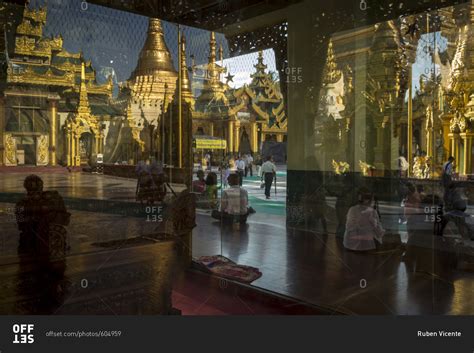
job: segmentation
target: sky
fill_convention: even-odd
[[[139,54],[145,41],[148,24],[148,17],[90,4],[84,6],[82,0],[47,0],[48,9],[47,24],[44,31],[46,36],[55,36],[61,34],[64,40],[64,48],[71,52],[78,52],[82,50],[86,59],[91,60],[98,74],[98,82],[105,81],[111,71],[115,74],[114,82],[121,82],[127,80],[136,66]],[[254,53],[233,58],[229,58],[228,44],[223,34],[216,33],[217,48],[222,44],[225,59],[224,64],[235,77],[229,85],[236,87],[249,82],[251,73],[253,73],[258,53]],[[180,26],[186,38],[187,53],[187,64],[191,66],[191,55],[194,55],[196,65],[207,63],[209,52],[209,32],[204,30],[186,26]],[[178,60],[177,25],[163,21],[163,28],[166,42],[176,69]],[[265,62],[268,66],[268,70],[276,71],[273,50],[267,50],[264,54]],[[30,7],[44,6],[45,0],[30,0]]]

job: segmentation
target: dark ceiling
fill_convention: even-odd
[[[265,14],[279,10],[302,1],[302,0],[165,0],[88,0],[88,2],[127,11],[133,12],[147,16],[160,18],[168,21],[210,30],[221,29],[239,22],[243,22]],[[467,0],[403,0],[399,1],[389,0],[314,0],[306,2],[311,13],[334,13],[343,14],[357,26],[357,18],[362,18],[365,25],[395,18],[399,16],[416,13],[465,2]],[[360,8],[363,1],[367,5],[367,9],[362,12]]]
[[[128,11],[177,23],[210,30],[215,30],[271,12],[284,8],[301,1],[301,0],[207,0],[107,0],[89,0],[90,3],[96,4]]]
[[[237,34],[235,29],[238,28],[237,32],[245,33],[253,30],[260,25],[264,27],[280,23],[285,19],[285,8],[303,1],[304,0],[83,0],[86,2],[157,18],[176,23],[209,30],[215,30],[225,32],[229,29],[233,35]],[[372,24],[406,15],[418,13],[448,6],[467,2],[467,0],[333,0],[306,0],[304,5],[308,7],[308,13],[316,15],[325,14],[326,18],[343,19],[345,29]],[[264,16],[266,20],[262,21],[262,15],[278,12],[278,16]],[[26,0],[5,0],[9,2],[24,4]],[[244,22],[257,22],[248,27],[244,24],[240,26]],[[366,10],[361,10],[362,4],[366,4]]]

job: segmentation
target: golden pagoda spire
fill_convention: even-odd
[[[182,95],[186,102],[188,102],[193,109],[194,101],[194,97],[192,91],[191,82],[189,76],[188,69],[186,61],[186,40],[183,34],[181,37],[181,56],[180,54],[181,60],[181,83]]]
[[[176,71],[173,65],[171,55],[165,41],[160,19],[150,18],[146,41],[140,55],[136,68],[131,77],[153,75],[159,75],[165,72],[173,73],[176,77]]]
[[[203,88],[201,94],[198,98],[198,102],[202,102],[205,106],[211,102],[221,102],[225,105],[229,104],[228,103],[228,99],[225,95],[226,87],[220,80],[221,73],[225,73],[227,70],[216,63],[216,44],[215,33],[211,31],[210,36],[209,49],[209,61],[207,67],[207,78],[203,84]]]
[[[324,85],[325,84],[332,84],[338,82],[340,79],[342,74],[341,72],[337,67],[337,63],[336,63],[332,40],[329,41],[326,63],[325,72],[325,74],[323,80]]]
[[[255,73],[251,74],[252,81],[250,84],[251,87],[260,88],[264,88],[267,84],[268,74],[266,73],[267,65],[264,64],[263,52],[261,49],[258,54],[257,64],[254,65],[255,70],[256,69]]]
[[[209,56],[209,64],[212,64],[216,62],[216,45],[215,32],[212,31],[210,34],[210,41],[209,45],[210,49]]]
[[[221,43],[219,46],[219,61],[221,61],[222,63],[223,59],[223,48]]]
[[[78,111],[79,115],[85,115],[89,116],[91,113],[88,98],[86,83],[85,66],[84,60],[83,62],[82,60],[81,67],[81,79],[80,88],[79,95],[80,93]]]
[[[215,33],[211,31],[210,38],[210,46],[209,61],[207,70],[208,74],[208,81],[209,85],[215,88],[218,84],[221,71],[216,63],[216,44]]]
[[[129,85],[131,89],[131,95],[134,100],[158,100],[163,101],[165,97],[165,84],[168,84],[168,91],[173,93],[177,87],[178,73],[173,64],[171,55],[165,41],[162,25],[159,19],[150,18],[146,40],[140,53],[138,63],[129,80]],[[154,113],[150,113],[146,120],[154,120]],[[167,104],[165,104],[163,109],[167,110]]]

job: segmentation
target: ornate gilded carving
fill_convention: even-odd
[[[47,165],[48,163],[48,157],[49,139],[47,135],[42,135],[37,138],[37,165],[42,166]]]
[[[41,24],[34,24],[27,19],[24,18],[22,22],[17,28],[17,34],[19,34],[31,36],[38,36],[38,37],[42,36],[43,29]]]
[[[7,83],[20,83],[38,85],[58,86],[62,86],[69,87],[74,86],[75,82],[75,74],[72,72],[67,72],[62,75],[58,75],[54,74],[50,67],[44,74],[37,73],[28,66],[22,71],[9,71],[7,78]]]
[[[431,160],[429,157],[423,156],[418,156],[414,158],[413,169],[413,175],[415,178],[426,179],[430,178],[431,174],[431,167],[430,169]]]
[[[450,132],[454,133],[465,132],[466,130],[466,118],[463,116],[458,112],[450,121],[449,126]]]
[[[30,38],[25,36],[19,36],[21,37],[16,37],[15,42],[15,53],[18,54],[29,55],[34,52],[36,41],[34,38]]]
[[[5,165],[10,166],[15,166],[17,165],[16,152],[16,141],[11,134],[5,134],[4,136],[5,160]]]
[[[359,161],[359,167],[361,171],[363,176],[372,176],[374,170],[376,169],[375,166],[369,164],[360,160]]]
[[[126,115],[127,119],[128,126],[130,127],[132,135],[133,140],[139,145],[141,151],[143,152],[145,149],[145,143],[140,137],[140,133],[141,129],[135,125],[137,124],[136,123],[133,117],[130,100],[128,103]]]
[[[23,17],[25,18],[34,20],[34,21],[39,23],[44,24],[46,23],[47,13],[47,7],[45,6],[41,8],[35,9],[31,9],[27,6],[25,6],[23,13]]]
[[[348,173],[350,170],[350,165],[346,162],[342,161],[338,161],[332,160],[332,166],[334,171],[336,175],[340,175]]]

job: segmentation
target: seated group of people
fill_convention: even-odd
[[[217,174],[213,172],[209,172],[206,178],[204,170],[198,170],[197,175],[197,180],[194,180],[192,184],[192,191],[198,195],[198,199],[197,201],[200,207],[205,208],[215,209],[217,207],[218,189],[218,181]]]
[[[218,189],[217,182],[217,176],[215,172],[209,172],[206,178],[203,170],[197,171],[197,180],[193,180],[192,191],[198,194],[200,199],[198,203],[202,206],[213,209],[212,216],[214,218],[226,222],[230,221],[233,222],[245,223],[249,214],[253,211],[249,206],[248,196],[248,192],[239,185],[239,175],[234,173],[229,175],[227,179],[229,188],[223,190],[219,209],[217,194]]]

